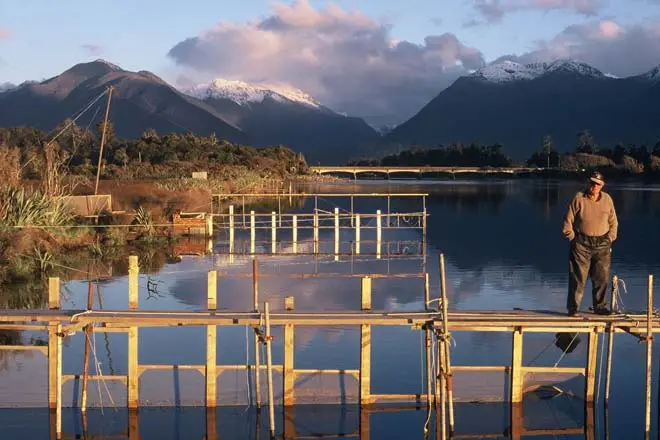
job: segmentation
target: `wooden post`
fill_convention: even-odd
[[[511,397],[511,402],[514,404],[521,403],[523,399],[523,378],[522,365],[523,343],[522,327],[516,327],[513,333],[512,348],[512,355],[511,374],[510,381],[511,389],[510,393]]]
[[[253,254],[255,253],[255,212],[251,210],[250,215],[250,244],[251,242],[250,250],[251,248],[250,253]]]
[[[130,310],[134,310],[138,308],[138,293],[139,289],[138,285],[139,279],[139,272],[138,257],[132,254],[129,258],[129,265],[128,272],[129,278],[128,307]]]
[[[335,261],[339,260],[338,259],[339,249],[339,235],[340,231],[339,226],[339,208],[335,206],[334,213],[334,247]]]
[[[647,439],[650,434],[651,420],[651,393],[652,371],[652,352],[653,330],[652,324],[653,312],[653,275],[648,276],[647,298],[648,302],[647,307],[647,333],[646,337],[647,349],[646,372],[646,395],[645,418],[645,432]]]
[[[372,291],[371,286],[372,288],[371,278],[367,276],[362,278],[361,285],[361,306],[362,310],[371,310],[371,303]]]
[[[426,364],[426,381],[427,403],[427,408],[430,412],[434,401],[432,391],[432,377],[433,373],[432,371],[431,336],[430,329],[426,328],[425,331],[425,342],[426,354],[425,358]]]
[[[276,236],[277,220],[277,215],[275,211],[272,211],[271,216],[271,252],[272,254],[276,254],[277,248]]]
[[[440,389],[440,412],[441,434],[440,438],[443,440],[447,440],[447,412],[446,408],[447,402],[446,374],[445,367],[445,345],[442,341],[438,341],[438,366],[440,371],[439,375]]]
[[[429,311],[430,307],[430,286],[429,275],[427,271],[424,275],[425,275],[424,286],[424,300],[425,310]]]
[[[90,339],[92,336],[92,326],[87,324],[84,331],[85,337],[84,355],[83,364],[83,374],[81,394],[81,401],[80,408],[82,413],[85,414],[87,403],[87,392],[89,369],[90,345]],[[91,310],[93,305],[93,285],[91,281],[88,282],[87,310]]]
[[[440,273],[441,281],[440,286],[441,290],[443,318],[443,344],[445,345],[444,349],[446,384],[449,409],[449,437],[453,436],[454,432],[454,419],[453,396],[453,378],[451,369],[449,332],[448,319],[448,300],[446,288],[445,266],[444,255],[442,252],[439,257],[440,263]]]
[[[229,252],[231,253],[235,252],[234,251],[235,225],[234,224],[234,206],[230,204],[229,209]]]
[[[140,440],[139,423],[139,410],[128,410],[128,440]]]
[[[206,217],[206,233],[207,237],[213,237],[213,216],[207,212]]]
[[[370,409],[360,406],[359,425],[359,434],[358,438],[361,440],[370,440]]]
[[[131,326],[128,331],[128,376],[127,405],[129,409],[137,409],[139,406],[139,382],[138,339],[138,328],[135,326]]]
[[[57,407],[58,393],[57,383],[58,379],[57,377],[58,371],[58,350],[60,347],[58,340],[59,339],[58,332],[58,324],[54,322],[49,323],[48,338],[48,395],[49,409],[54,411]]]
[[[202,440],[219,440],[217,425],[217,408],[206,408],[206,437]]]
[[[358,256],[360,253],[360,214],[356,214],[355,217],[355,241],[356,243],[355,248],[355,252]]]
[[[216,310],[217,306],[217,270],[209,270],[207,278],[207,310]]]
[[[48,282],[48,299],[49,309],[53,310],[57,310],[61,308],[60,297],[60,277],[49,277]]]
[[[605,390],[604,402],[606,407],[609,402],[609,398],[611,382],[612,355],[613,349],[614,325],[610,322],[608,329],[608,341],[606,365]],[[612,312],[615,312],[616,297],[618,288],[618,275],[613,275],[612,282],[610,300],[610,307]]]
[[[371,326],[367,324],[361,324],[361,340],[360,363],[359,379],[360,393],[360,404],[366,404],[370,403],[370,373],[371,351]],[[361,306],[362,310],[371,310],[371,277],[363,277],[361,284]]]
[[[598,365],[598,340],[599,336],[597,326],[590,331],[589,335],[587,351],[587,358],[585,394],[585,399],[587,403],[592,403],[594,399],[596,379],[596,372]]]
[[[269,414],[269,425],[271,438],[275,438],[274,402],[272,368],[272,354],[271,339],[270,316],[270,307],[268,302],[264,302],[266,334],[265,341],[266,347],[267,369],[267,384],[268,392]]]
[[[58,323],[56,326],[56,342],[57,346],[56,355],[56,424],[56,434],[58,439],[62,439],[62,335],[62,324]]]
[[[297,252],[297,239],[298,235],[297,224],[297,216],[295,213],[292,218],[292,233],[293,253],[296,254]]]
[[[206,369],[205,373],[206,405],[209,408],[213,408],[216,406],[217,384],[217,370],[216,366],[217,350],[217,326],[213,325],[207,325],[206,356]]]
[[[295,403],[294,387],[296,378],[294,364],[294,325],[289,323],[285,325],[283,330],[284,346],[283,375],[283,406],[293,406]],[[287,297],[285,300],[285,309],[289,311],[294,309],[293,297]]]
[[[381,210],[377,210],[377,242],[376,247],[377,245],[377,251],[376,251],[378,260],[380,258],[381,250],[382,228]]]

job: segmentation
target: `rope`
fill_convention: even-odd
[[[571,341],[564,350],[557,361],[554,365],[553,368],[556,368],[559,364],[563,358],[566,354],[569,348],[570,348],[577,337],[578,335],[578,333],[576,332]]]

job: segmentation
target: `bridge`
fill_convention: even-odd
[[[442,174],[449,174],[453,175],[458,174],[523,174],[537,172],[543,169],[535,167],[454,167],[432,166],[411,167],[397,166],[390,167],[378,166],[314,166],[309,168],[313,173],[320,174],[352,174],[355,180],[358,174],[385,174],[389,180],[390,174],[415,174],[421,178],[423,174],[435,173]]]

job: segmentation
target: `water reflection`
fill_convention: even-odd
[[[200,407],[187,409],[167,408],[143,408],[138,411],[108,408],[104,410],[89,409],[85,415],[75,410],[63,410],[62,438],[137,438],[229,440],[239,439],[258,440],[271,438],[267,411],[231,407],[209,408]],[[339,437],[364,440],[401,439],[442,439],[440,410],[416,406],[303,405],[276,409],[275,437],[287,439],[315,439]],[[558,399],[549,404],[547,400],[529,398],[523,405],[492,404],[459,404],[455,406],[456,431],[451,438],[457,439],[502,438],[520,439],[524,436],[547,437],[554,436],[591,439],[609,436],[609,426],[602,417],[597,417],[594,408],[576,400]],[[5,437],[31,439],[54,437],[56,429],[54,413],[44,410],[9,410],[0,413],[0,419]]]
[[[357,310],[360,306],[360,278],[350,274],[418,274],[429,271],[432,297],[438,296],[438,253],[444,252],[447,264],[447,285],[451,308],[509,310],[516,308],[563,310],[566,296],[567,245],[561,234],[561,222],[567,203],[581,184],[537,181],[479,182],[456,181],[422,185],[418,182],[387,186],[377,182],[310,188],[306,191],[430,192],[427,202],[429,217],[426,259],[411,255],[404,258],[374,258],[365,242],[365,255],[343,257],[299,255],[273,257],[259,256],[261,301],[271,301],[275,310],[284,308],[284,297],[294,296],[297,310]],[[177,248],[140,250],[140,308],[146,310],[193,310],[206,308],[207,270],[218,269],[218,307],[223,310],[252,309],[251,256],[222,256],[226,239],[222,231],[208,254],[208,242],[182,241]],[[660,192],[656,189],[608,185],[620,217],[620,237],[614,246],[613,269],[625,281],[629,291],[623,298],[628,308],[645,309],[646,274],[660,271],[660,234],[653,233],[660,217]],[[406,329],[374,329],[372,383],[373,393],[419,393],[422,381],[420,370],[423,345],[419,333]],[[611,403],[613,433],[638,432],[643,419],[644,348],[627,335],[616,335],[612,395],[622,396]],[[359,364],[359,333],[353,328],[296,328],[296,368],[357,368]],[[204,364],[204,327],[140,329],[140,362],[155,364]],[[508,365],[511,359],[510,334],[456,332],[452,358],[456,365]],[[373,308],[389,310],[414,310],[423,307],[423,281],[420,277],[392,278],[373,279]],[[144,409],[139,429],[173,438],[196,434],[193,430],[206,426],[205,412]],[[126,309],[128,254],[103,260],[106,275],[94,296],[94,308]],[[492,423],[499,423],[497,431],[512,436],[511,414],[500,404],[461,404],[457,413],[458,432],[485,430]],[[423,437],[424,410],[392,414],[371,414],[371,438]],[[557,427],[560,420],[584,420],[576,409],[581,403],[561,392],[559,397],[538,400],[539,413],[547,418],[524,416],[526,429],[536,426]],[[218,363],[244,365],[255,356],[244,327],[219,330]],[[122,334],[98,335],[96,355],[104,373],[126,374],[126,336]],[[479,394],[504,399],[506,384],[501,377],[479,375],[456,381],[456,397],[468,401]],[[524,336],[525,364],[555,365],[563,350],[554,345],[555,334]],[[245,419],[252,412],[243,407],[235,413],[219,412],[218,425],[224,438],[250,438],[256,434],[254,419],[248,424]],[[0,293],[0,298],[8,306],[46,307],[42,280],[35,280],[23,289]],[[66,294],[62,305],[67,308],[85,308],[89,258],[77,266],[82,272],[63,281]],[[0,371],[0,385],[21,383],[21,389],[42,385],[36,374],[26,379],[16,365],[28,363],[18,354],[8,351],[7,371]],[[83,335],[77,334],[65,343],[64,374],[82,372]],[[245,373],[221,377],[228,398],[241,405],[247,402]],[[203,383],[181,374],[179,399],[185,405],[203,396]],[[560,361],[562,366],[584,366],[587,344],[579,344]],[[565,390],[579,387],[581,376],[569,378],[528,378],[529,383],[558,384]],[[355,210],[371,213],[388,208],[385,200],[362,199],[356,202]],[[384,239],[419,242],[420,231],[387,231]],[[296,409],[296,425],[323,418],[326,408],[305,415],[306,408]],[[419,207],[410,200],[390,200],[392,212],[410,211]],[[171,374],[149,386],[170,392],[174,386]],[[351,433],[349,412],[339,413],[345,424],[326,431]],[[165,426],[146,421],[154,413],[178,424]],[[274,363],[281,363],[281,333],[276,333]],[[299,250],[310,249],[311,234],[300,233]],[[342,251],[349,252],[352,233],[342,234]],[[309,199],[299,202],[295,209],[309,211],[315,202]],[[332,243],[332,230],[321,230],[321,240]],[[1,405],[10,405],[15,394],[3,393]],[[237,231],[237,240],[244,240],[249,231]],[[288,231],[281,230],[277,237],[288,241]],[[323,209],[332,209],[332,201],[322,200]],[[321,278],[294,276],[311,274],[329,275]],[[321,432],[313,426],[299,432]],[[280,249],[286,250],[290,243],[280,243]],[[16,335],[7,334],[10,343]],[[655,347],[654,360],[660,354]]]

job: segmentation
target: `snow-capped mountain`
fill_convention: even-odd
[[[293,87],[284,85],[255,84],[234,80],[218,79],[183,90],[186,94],[201,100],[209,106],[224,120],[238,127],[249,135],[253,146],[262,146],[282,144],[304,153],[309,163],[341,163],[379,139],[378,133],[363,120],[335,112],[324,106],[307,93]]]
[[[5,83],[0,83],[0,93],[7,92],[5,91],[11,90],[16,88],[16,85],[13,84],[8,82],[3,82]]]
[[[499,63],[489,65],[470,74],[469,77],[480,79],[491,82],[500,83],[506,82],[532,80],[554,72],[568,73],[596,78],[605,78],[606,76],[600,71],[587,64],[569,60],[560,60],[549,63],[542,63],[522,64],[507,60]]]
[[[588,129],[600,145],[614,147],[618,142],[655,145],[660,134],[660,114],[657,110],[657,103],[660,99],[660,66],[644,74],[617,79],[585,63],[563,60],[554,62],[523,65],[509,61],[493,64],[458,79],[449,87],[441,92],[413,117],[397,127],[386,136],[386,144],[394,146],[403,145],[434,146],[456,142],[490,144],[501,143],[508,154],[517,159],[526,159],[539,147],[544,136],[549,135],[553,138],[555,148],[560,151],[573,151],[577,141],[576,134]]]
[[[266,99],[270,99],[284,103],[289,102],[304,105],[313,108],[322,108],[321,104],[308,94],[296,88],[285,85],[257,84],[250,84],[244,81],[234,80],[216,79],[211,82],[200,84],[183,91],[190,95],[203,100],[210,99],[228,99],[240,105],[249,105],[253,103],[261,103]]]

